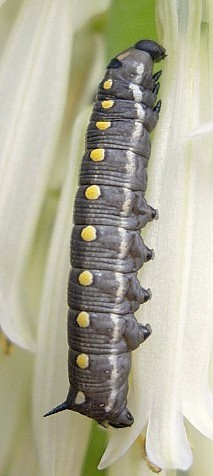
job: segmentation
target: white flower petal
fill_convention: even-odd
[[[213,132],[213,123],[212,121],[200,125],[189,133],[188,136],[188,138],[195,138],[195,137],[207,135]]]
[[[109,6],[111,2],[111,0],[102,0],[100,3],[100,0],[87,0],[86,2],[83,0],[74,0],[72,1],[73,9],[73,25],[75,29],[76,30],[77,30],[83,27],[85,23],[95,16],[99,15],[105,11]]]
[[[187,422],[186,427],[188,436],[193,453],[193,464],[187,473],[187,476],[210,476],[213,472],[213,459],[212,442],[210,439],[206,438]],[[180,476],[179,474],[176,476]]]
[[[5,333],[18,344],[33,349],[34,341],[30,320],[24,308],[23,285],[21,277],[41,208],[53,157],[53,152],[57,142],[64,108],[68,78],[71,46],[71,30],[69,18],[70,10],[70,2],[65,0],[61,9],[61,0],[34,1],[30,0],[24,3],[9,39],[2,61],[2,66],[0,76],[0,93],[1,103],[0,120],[1,124],[0,131],[1,156],[0,167],[0,200],[1,212],[0,225],[1,229],[0,240],[0,255],[1,259],[0,280],[1,296],[0,300],[1,310],[1,325]]]
[[[0,0],[0,8],[4,3],[8,0]]]
[[[171,402],[165,401],[165,411],[163,415],[162,410],[157,407],[157,405],[153,406],[152,411],[152,416],[150,419],[147,430],[146,447],[147,454],[151,462],[152,462],[161,468],[177,468],[181,467],[182,470],[186,470],[192,465],[192,454],[183,423],[183,417],[181,412],[174,411],[173,413],[167,414],[167,405]],[[166,419],[168,419],[168,425],[164,424]],[[170,428],[168,427],[170,422]],[[157,433],[158,439],[156,436]]]
[[[128,453],[127,453],[118,461],[110,466],[110,467],[107,471],[107,476],[120,476],[122,472],[122,476],[150,476],[154,474],[148,466],[146,461],[142,457],[142,451],[138,441],[136,441]],[[172,471],[163,470],[160,472],[160,476],[176,476],[176,472]]]
[[[192,142],[193,160],[193,168],[191,172],[190,180],[188,206],[189,221],[188,236],[189,249],[187,250],[188,260],[188,273],[186,314],[189,322],[184,335],[185,344],[183,352],[183,387],[182,396],[183,413],[198,430],[208,437],[213,438],[213,395],[208,385],[209,375],[208,366],[212,349],[213,321],[213,298],[212,294],[213,272],[213,243],[212,239],[213,219],[213,163],[212,159],[213,141],[210,136],[196,139]],[[204,33],[201,37],[201,55],[203,59],[200,71],[200,88],[201,92],[200,103],[200,123],[212,115],[209,94],[210,88],[209,63],[213,65],[210,51],[207,47],[206,40],[208,36]],[[192,368],[192,361],[194,365],[194,372]]]
[[[24,417],[24,421],[21,421],[19,424],[18,434],[16,438],[15,445],[11,448],[13,452],[10,459],[10,463],[9,476],[38,476],[39,473],[38,460],[35,448],[35,444],[32,432],[32,428],[29,421],[28,422]]]

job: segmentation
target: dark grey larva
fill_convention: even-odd
[[[156,125],[160,108],[160,101],[155,105],[158,92],[160,72],[153,75],[153,63],[165,58],[165,50],[154,41],[142,40],[113,59],[108,66],[103,80],[100,84],[86,135],[86,148],[80,172],[80,182],[75,201],[74,212],[74,225],[71,241],[71,269],[68,286],[68,315],[69,375],[70,387],[66,401],[49,412],[45,416],[68,409],[73,410],[92,418],[102,425],[120,428],[132,425],[133,417],[127,407],[128,378],[131,364],[131,351],[137,348],[151,333],[151,326],[139,324],[133,314],[139,306],[151,297],[150,291],[142,288],[137,278],[137,271],[144,263],[153,257],[153,251],[147,248],[140,236],[140,230],[150,221],[156,218],[157,211],[146,203],[144,196],[147,185],[147,175],[146,170],[151,148],[149,133]]]

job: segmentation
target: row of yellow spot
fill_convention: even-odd
[[[109,121],[97,121],[96,123],[96,127],[100,130],[104,130],[108,129],[111,125],[111,122]],[[109,109],[113,106],[114,102],[113,100],[103,100],[101,104],[103,109]],[[110,79],[108,80],[106,80],[103,85],[103,88],[107,90],[111,88],[112,84],[112,80]]]
[[[76,320],[80,328],[87,328],[89,325],[90,324],[89,315],[87,312],[83,311],[79,313]],[[89,358],[87,354],[83,353],[82,353],[78,355],[76,359],[76,362],[79,368],[84,369],[86,369],[89,365]]]
[[[100,161],[104,160],[104,149],[94,149],[90,154],[91,159],[96,162],[96,161]],[[102,104],[103,109],[108,109],[112,107],[114,103],[114,101],[112,100],[103,100],[101,104]],[[97,121],[96,125],[98,128],[103,130],[108,128],[110,124],[109,122],[100,122],[102,121],[98,122]],[[111,79],[104,81],[103,88],[106,89],[110,89],[113,83]]]
[[[85,191],[85,195],[88,200],[93,200],[98,199],[101,193],[100,191],[100,187],[96,185],[90,185]],[[96,162],[104,160],[104,149],[95,149],[91,151],[90,156],[91,159]]]
[[[94,226],[88,226],[81,230],[81,238],[85,241],[93,241],[96,237],[96,230]],[[97,199],[100,195],[100,186],[92,185],[85,190],[85,195],[88,200]],[[93,281],[93,276],[90,271],[86,270],[81,273],[78,278],[80,284],[84,286],[89,286]],[[88,327],[90,323],[89,319],[89,315],[86,311],[81,311],[78,315],[76,320],[80,328],[84,328]],[[88,368],[89,364],[89,358],[87,354],[82,353],[77,356],[76,361],[79,368],[84,369]],[[95,149],[91,151],[90,156],[91,159],[96,162],[104,160],[104,149]],[[107,129],[112,124],[109,122],[102,122],[98,121],[96,124],[96,127],[101,130]],[[115,102],[112,100],[106,100],[101,102],[104,109],[108,109],[112,107]],[[106,80],[103,85],[104,89],[110,89],[112,84],[112,80]],[[82,393],[82,404],[84,399]],[[75,403],[81,403],[80,401]]]

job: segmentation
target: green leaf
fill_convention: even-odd
[[[97,468],[98,464],[105,449],[107,445],[107,432],[103,429],[96,424],[98,423],[93,423],[88,447],[82,472],[82,476],[100,476],[100,472]],[[107,476],[107,470],[101,471],[101,476]]]
[[[125,1],[121,0],[114,0],[109,10],[108,19],[106,25],[106,34],[108,49],[108,54],[109,58],[113,57],[118,51],[121,51],[137,41],[141,39],[148,39],[157,40],[157,34],[155,20],[155,10],[156,0],[136,0],[133,2],[130,0]]]

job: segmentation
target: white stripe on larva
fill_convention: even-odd
[[[115,275],[116,281],[118,284],[118,288],[116,292],[116,296],[119,297],[117,296],[122,296],[124,293],[124,284],[123,275],[121,273],[117,273],[116,271]]]
[[[134,101],[140,103],[142,100],[143,95],[142,91],[141,91],[139,86],[133,83],[129,83],[129,89],[132,90]]]
[[[115,400],[117,396],[117,392],[116,383],[118,374],[117,361],[117,355],[112,355],[108,357],[109,361],[109,365],[110,363],[112,365],[111,380],[110,378],[111,384],[111,392],[108,400],[108,404],[105,407],[105,411],[108,412],[113,408]]]
[[[117,384],[116,386],[117,378],[118,374],[117,355],[114,354],[108,357],[109,364],[113,367],[112,368],[110,379],[111,391],[109,396],[108,403],[105,408],[105,411],[108,412],[113,408],[117,395]],[[114,326],[113,334],[112,338],[114,343],[118,343],[117,342],[119,335],[119,319],[117,315],[112,313],[110,316],[110,318]]]
[[[117,341],[119,334],[119,319],[117,315],[115,314],[111,314],[110,317],[110,319],[113,323],[114,327],[112,339],[113,339],[113,342],[117,342]]]
[[[133,152],[134,151],[129,150],[127,152],[127,156],[129,162],[130,160],[130,163],[133,159],[135,155]]]
[[[135,174],[135,155],[132,151],[128,150],[126,156],[127,158],[125,167],[126,169],[126,173],[130,176],[131,174],[131,176]]]
[[[133,133],[133,138],[136,139],[141,137],[143,129],[143,124],[139,122],[135,122],[135,125]]]
[[[121,241],[120,242],[118,258],[121,259],[123,259],[126,254],[127,245],[124,232],[123,233],[123,228],[118,227],[118,233],[120,237]]]
[[[135,106],[135,107],[137,111],[137,118],[141,120],[143,120],[145,116],[145,111],[141,104],[136,103]]]
[[[129,209],[131,202],[131,198],[126,198],[124,202],[123,203],[122,207],[122,211],[127,212]]]
[[[142,62],[138,67],[137,65],[136,72],[137,70],[137,75],[135,77],[135,82],[139,84],[141,83],[144,70],[144,65]]]

